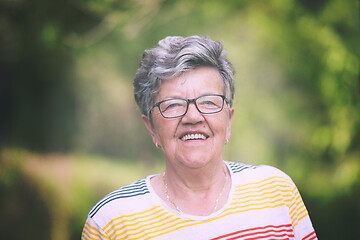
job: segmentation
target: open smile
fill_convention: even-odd
[[[201,133],[192,133],[190,134],[186,134],[180,138],[182,141],[195,140],[205,140],[209,137]]]

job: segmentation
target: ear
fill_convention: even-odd
[[[229,140],[231,136],[231,127],[234,114],[234,108],[230,108],[229,111],[229,117],[227,129],[226,135],[226,139]]]
[[[160,142],[157,136],[156,131],[151,121],[148,116],[147,116],[143,114],[142,115],[142,119],[144,123],[152,138],[153,143],[158,147],[159,145],[160,147]]]

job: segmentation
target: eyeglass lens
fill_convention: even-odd
[[[173,118],[181,116],[185,114],[188,108],[188,103],[193,102],[195,103],[197,108],[201,113],[208,114],[215,113],[221,111],[223,107],[224,97],[221,95],[204,95],[206,96],[201,96],[195,99],[169,99],[162,102],[158,105],[160,111],[164,117],[169,118]]]

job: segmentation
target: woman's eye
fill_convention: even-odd
[[[163,106],[162,111],[167,111],[176,109],[184,107],[183,106],[183,104],[175,102],[173,103],[169,103]]]
[[[214,107],[218,105],[214,102],[212,101],[211,101],[202,101],[200,104],[201,106],[206,107]]]
[[[206,101],[202,104],[209,105],[216,105],[214,102],[210,101]]]
[[[179,107],[182,106],[178,103],[174,103],[169,105],[168,104],[167,109]]]

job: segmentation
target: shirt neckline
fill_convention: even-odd
[[[159,197],[153,188],[150,180],[154,177],[159,175],[161,174],[156,174],[147,176],[146,179],[146,184],[149,190],[152,201],[155,206],[159,205],[167,211],[176,216],[183,219],[199,221],[203,221],[212,219],[218,216],[230,205],[231,199],[233,199],[235,186],[234,188],[234,178],[232,170],[227,161],[224,161],[224,162],[226,166],[229,171],[230,175],[231,186],[229,195],[227,201],[223,207],[212,213],[210,215],[204,216],[193,215],[179,212],[173,209]]]

